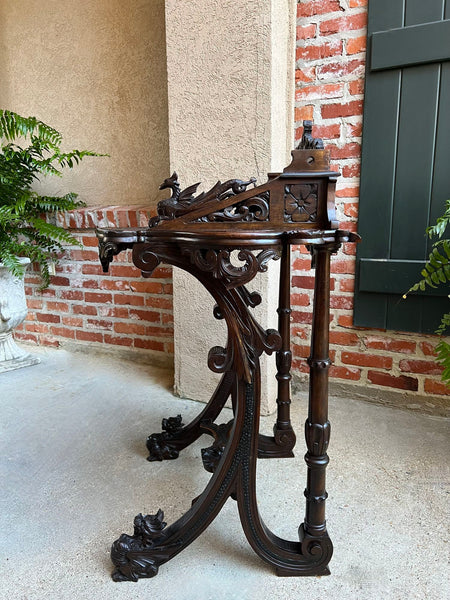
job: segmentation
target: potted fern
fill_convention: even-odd
[[[8,110],[0,110],[0,372],[39,362],[19,348],[13,340],[12,330],[26,318],[27,310],[23,283],[26,268],[30,262],[39,264],[43,289],[50,284],[51,263],[56,263],[66,244],[78,244],[77,240],[66,230],[48,221],[47,215],[74,209],[84,205],[73,192],[60,196],[41,195],[32,187],[36,182],[49,175],[62,176],[62,168],[72,168],[87,156],[101,156],[93,152],[84,150],[61,151],[62,136],[58,131],[33,117],[24,117]]]

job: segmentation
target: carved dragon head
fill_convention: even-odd
[[[176,172],[172,173],[171,177],[165,179],[163,183],[161,184],[159,189],[162,190],[168,188],[172,190],[172,198],[176,199],[179,197],[181,188],[178,180],[178,176]]]

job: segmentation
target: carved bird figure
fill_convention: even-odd
[[[160,191],[167,188],[172,190],[172,196],[158,203],[158,214],[163,217],[170,219],[174,218],[188,210],[195,199],[194,195],[200,183],[200,182],[190,186],[182,191],[178,179],[177,173],[175,171],[171,177],[164,180],[160,187]]]

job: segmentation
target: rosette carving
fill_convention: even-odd
[[[323,564],[323,569],[322,574],[330,574],[327,566],[333,554],[333,547],[330,539],[327,534],[316,536],[309,534],[305,529],[305,524],[302,524],[299,529],[299,535],[301,543],[302,553],[306,560],[312,561],[310,563]]]
[[[295,432],[291,429],[282,430],[277,428],[276,423],[273,429],[275,443],[279,446],[285,446],[291,448],[295,447],[296,440]]]
[[[308,222],[314,222],[317,216],[318,196],[318,185],[315,183],[308,184],[304,183],[302,184],[291,184],[285,186],[284,203],[285,203],[284,218],[285,222],[291,223]]]

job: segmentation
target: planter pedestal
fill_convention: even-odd
[[[11,332],[6,334],[0,334],[0,373],[36,364],[40,362],[39,358],[28,353],[18,346],[13,337]]]
[[[27,308],[24,287],[24,278],[12,275],[4,265],[0,263],[0,373],[39,363],[40,359],[30,354],[18,346],[15,341],[12,333],[13,329],[22,323],[26,317],[28,311]],[[20,258],[21,265],[26,266],[31,262],[28,258]]]

